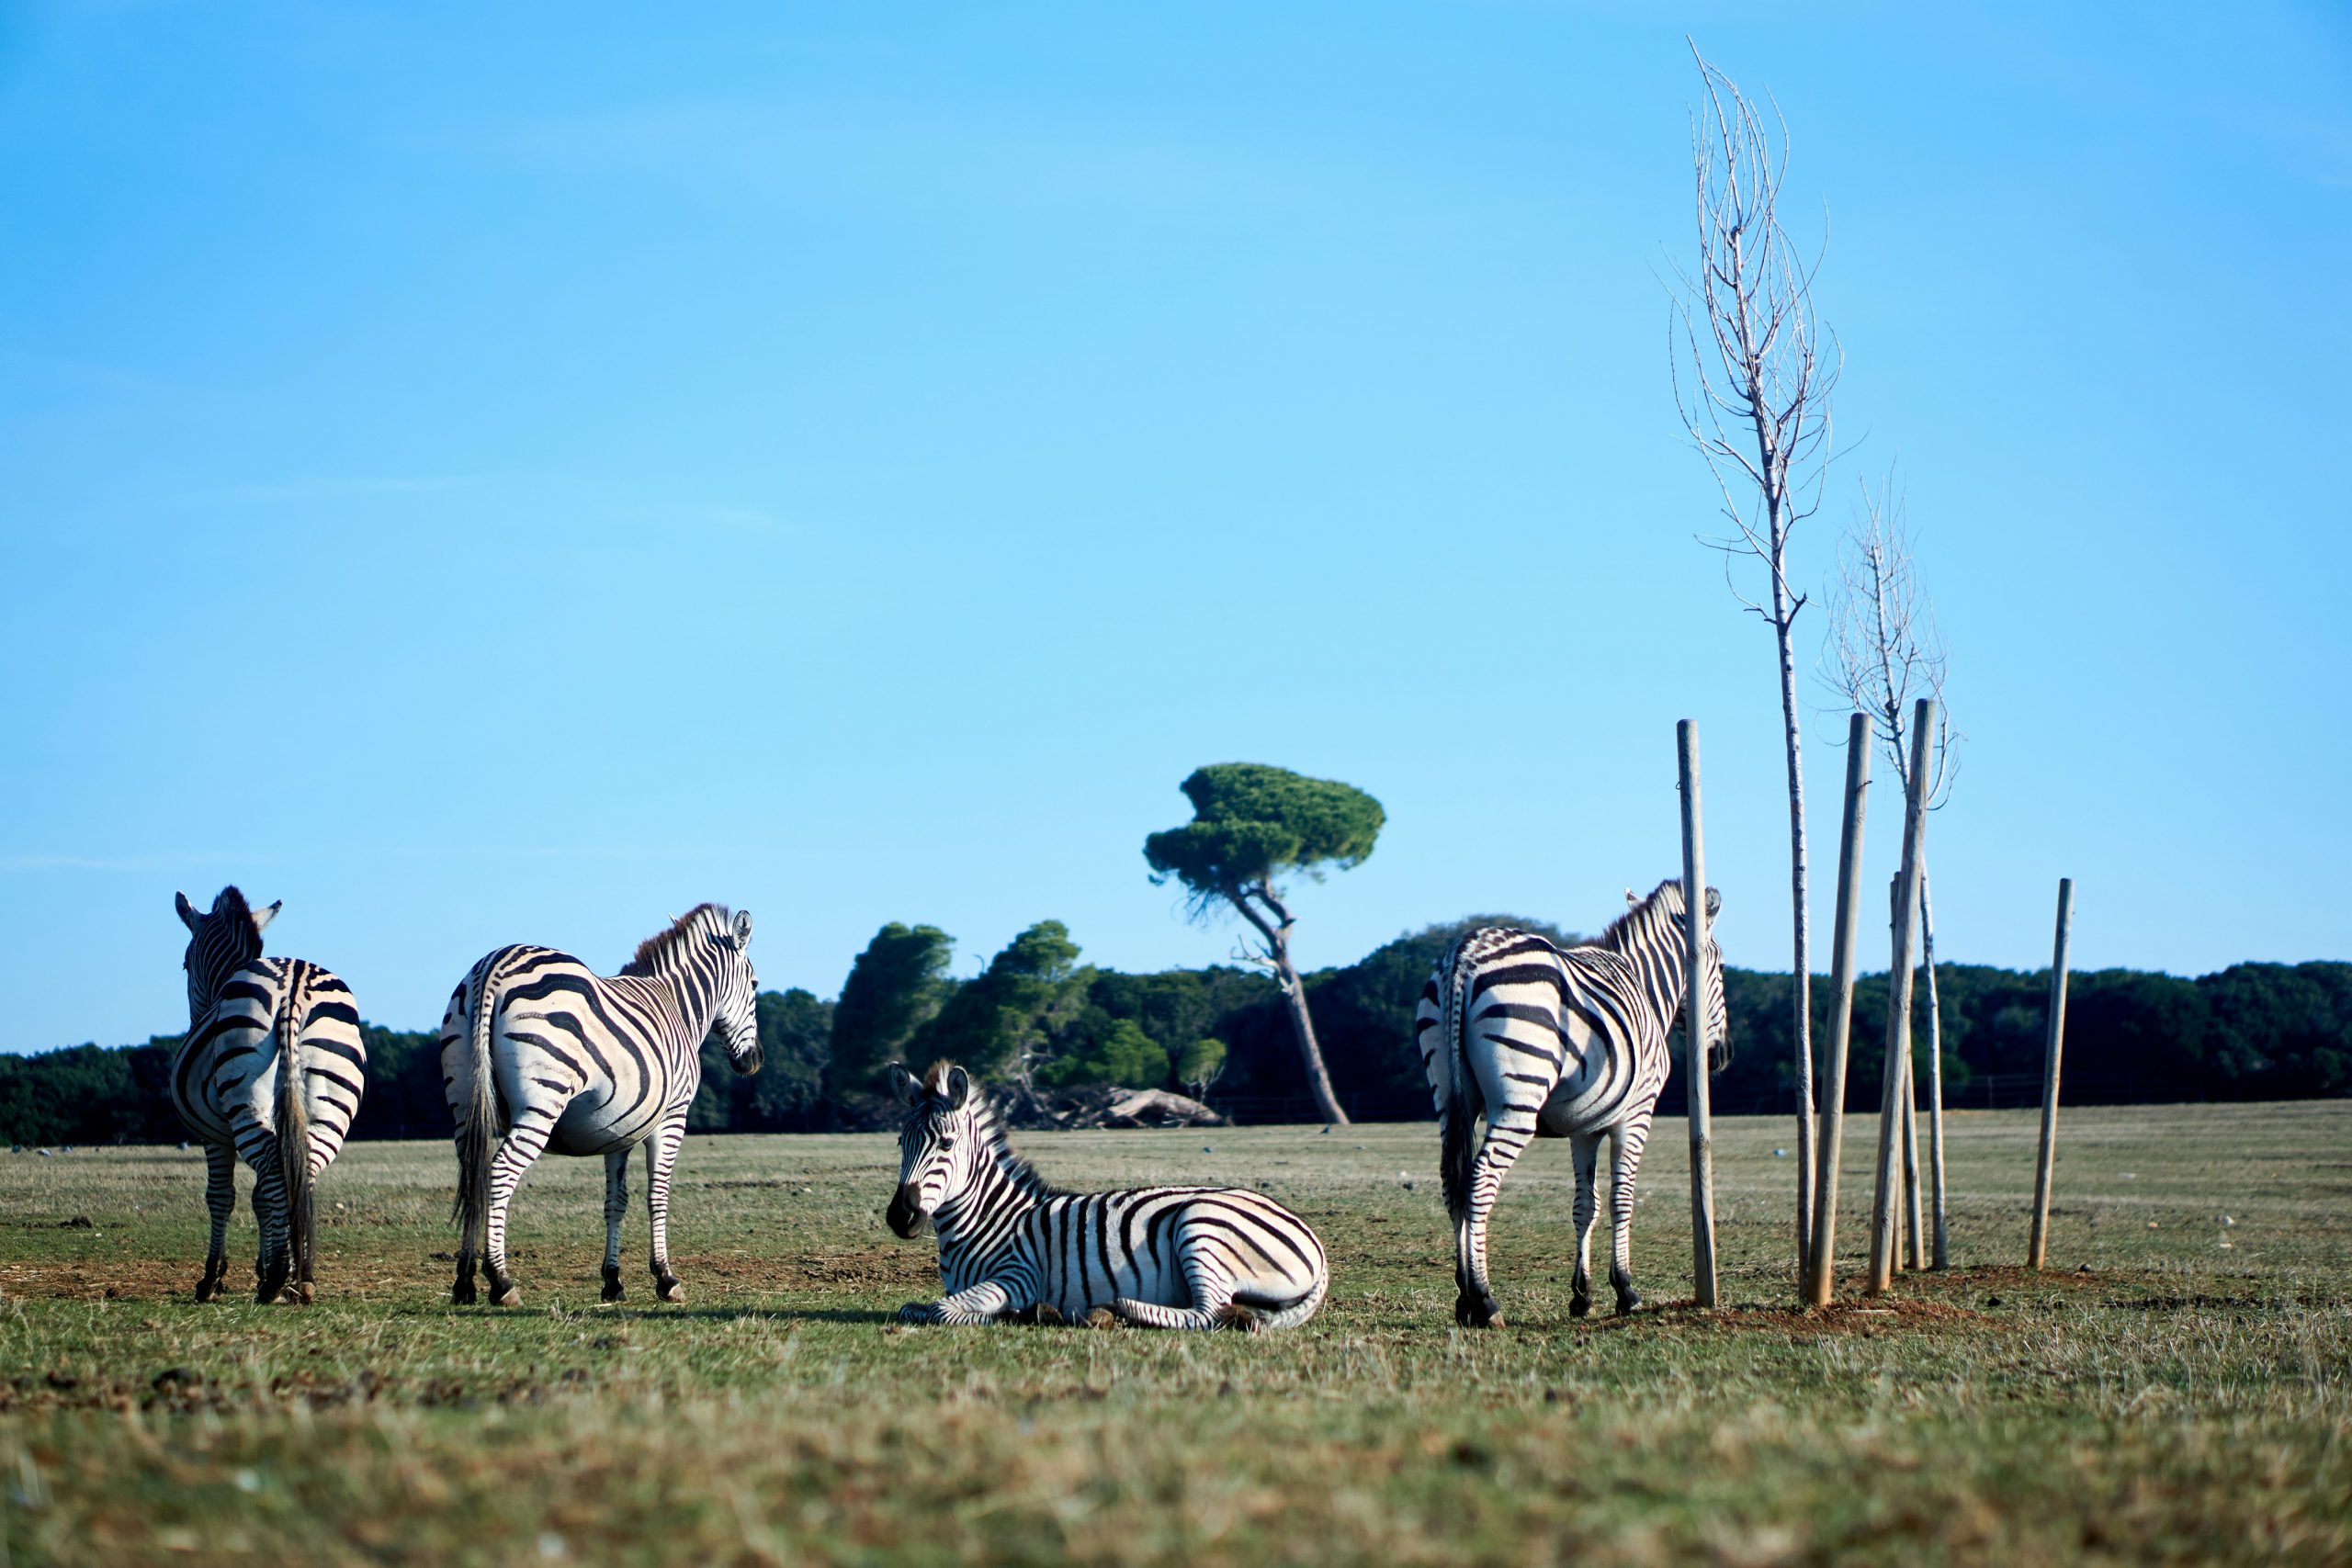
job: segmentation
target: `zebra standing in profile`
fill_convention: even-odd
[[[235,1164],[240,1156],[255,1172],[252,1201],[261,1234],[255,1300],[271,1303],[291,1286],[291,1299],[306,1305],[313,1299],[314,1183],[342,1147],[365,1089],[365,1051],[352,993],[334,974],[301,959],[262,957],[262,932],[281,909],[282,900],[255,913],[236,886],[222,889],[209,913],[199,914],[183,892],[175,895],[175,909],[190,934],[185,955],[190,1025],[172,1058],[171,1090],[175,1110],[206,1151],[209,1244],[196,1299],[206,1303],[220,1295],[226,1272],[225,1235],[235,1199]]]
[[[1000,1122],[964,1068],[941,1061],[920,1081],[900,1064],[888,1068],[894,1090],[910,1109],[901,1125],[901,1179],[886,1219],[899,1236],[912,1238],[929,1219],[937,1230],[944,1298],[901,1307],[905,1321],[971,1324],[1033,1314],[1039,1320],[1190,1329],[1289,1327],[1309,1319],[1327,1294],[1329,1276],[1325,1248],[1306,1223],[1271,1198],[1241,1189],[1156,1187],[1088,1194],[1061,1193],[1011,1151]]]
[[[524,1172],[545,1151],[605,1157],[606,1239],[602,1300],[622,1300],[619,1253],[629,1152],[642,1142],[647,1149],[651,1270],[661,1301],[683,1300],[667,1250],[667,1209],[673,1168],[700,1079],[699,1045],[716,1026],[737,1073],[755,1073],[761,1065],[750,915],[706,902],[643,942],[617,976],[601,978],[571,954],[535,945],[503,946],[476,964],[454,992],[440,1030],[442,1069],[457,1129],[459,1182],[454,1214],[464,1225],[452,1301],[473,1303],[477,1255],[485,1264],[492,1303],[513,1306],[521,1296],[506,1268],[505,1228],[508,1204]]]
[[[1441,1121],[1442,1182],[1457,1250],[1457,1321],[1465,1325],[1500,1325],[1502,1319],[1489,1282],[1486,1252],[1487,1221],[1503,1179],[1532,1138],[1566,1136],[1575,1164],[1577,1251],[1570,1311],[1579,1317],[1590,1310],[1589,1245],[1596,1207],[1596,1164],[1602,1134],[1612,1142],[1611,1278],[1620,1314],[1639,1305],[1630,1269],[1630,1229],[1638,1168],[1657,1099],[1670,1070],[1669,1035],[1690,991],[1682,884],[1669,879],[1644,900],[1628,892],[1629,909],[1597,942],[1563,950],[1540,936],[1503,927],[1476,928],[1454,941],[1420,993],[1415,1029]],[[1715,1071],[1729,1058],[1720,947],[1709,934],[1703,984],[1704,1024]],[[1473,1121],[1483,1112],[1487,1130],[1473,1154]],[[1705,894],[1710,919],[1721,906],[1712,887]]]

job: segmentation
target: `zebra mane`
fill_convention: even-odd
[[[1679,878],[1668,878],[1639,903],[1631,907],[1588,944],[1622,952],[1636,927],[1659,910],[1662,903],[1671,894],[1674,907],[1665,911],[1679,919],[1681,882]]]
[[[676,918],[669,928],[641,942],[631,959],[618,973],[628,976],[649,976],[654,975],[661,961],[671,955],[700,928],[703,916],[714,916],[722,929],[732,923],[732,912],[720,904],[705,902]]]

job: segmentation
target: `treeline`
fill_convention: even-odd
[[[1313,1109],[1281,995],[1270,976],[1226,965],[1136,976],[1083,964],[1065,926],[1048,919],[1023,931],[972,980],[949,977],[953,939],[933,926],[890,924],[876,934],[831,1002],[797,988],[759,998],[764,1070],[739,1078],[716,1043],[705,1045],[703,1083],[689,1122],[695,1131],[820,1131],[881,1125],[889,1114],[877,1082],[884,1064],[952,1056],[993,1080],[1020,1077],[1041,1088],[1099,1083],[1184,1089],[1245,1121],[1307,1120]],[[2066,1037],[2067,1100],[2076,1102],[2308,1098],[2352,1093],[2352,964],[2242,964],[2195,980],[2129,970],[2078,972],[2071,978]],[[1306,975],[1304,984],[1333,1085],[1349,1113],[1363,1120],[1416,1119],[1430,1113],[1410,1022],[1415,997],[1447,942],[1485,916],[1403,935],[1352,964]],[[167,1098],[172,1035],[141,1044],[0,1057],[0,1139],[20,1145],[179,1141],[185,1136]],[[1946,1103],[1960,1106],[2030,1103],[2038,1096],[2049,976],[1947,964],[1938,967]],[[1712,1084],[1719,1113],[1792,1111],[1787,977],[1733,968],[1725,974],[1734,1055]],[[366,1026],[370,1083],[355,1137],[440,1136],[448,1131],[435,1035]],[[1857,987],[1849,1109],[1876,1109],[1884,1036],[1884,976]],[[1816,1048],[1827,1036],[1826,981],[1815,985]],[[1679,1069],[1659,1109],[1671,1115],[1682,1106]],[[1916,1000],[1915,1040],[1925,1050],[1925,993]],[[1540,921],[1509,922],[1571,940]]]

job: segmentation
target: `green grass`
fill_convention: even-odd
[[[932,1252],[884,1231],[896,1146],[882,1136],[688,1140],[673,1226],[684,1307],[651,1303],[640,1207],[629,1229],[628,1302],[600,1307],[601,1164],[543,1160],[518,1201],[515,1257],[526,1304],[512,1311],[447,1307],[451,1157],[443,1145],[355,1145],[322,1182],[319,1306],[194,1305],[203,1238],[200,1156],[161,1148],[0,1158],[0,1491],[9,1562],[246,1560],[254,1554],[331,1562],[1544,1562],[1588,1548],[1622,1561],[2344,1561],[2352,1556],[2352,1104],[2077,1110],[2065,1114],[2049,1274],[2021,1272],[2035,1122],[2024,1112],[1953,1117],[1954,1273],[1902,1280],[1894,1300],[1810,1316],[1790,1311],[1788,1125],[1724,1121],[1716,1146],[1727,1311],[1688,1309],[1688,1170],[1679,1122],[1653,1141],[1634,1251],[1648,1309],[1629,1320],[1568,1317],[1567,1151],[1539,1146],[1504,1189],[1494,1247],[1508,1329],[1459,1332],[1430,1126],[1030,1135],[1020,1142],[1047,1174],[1073,1187],[1176,1179],[1258,1185],[1315,1222],[1335,1259],[1330,1303],[1305,1329],[1254,1337],[1017,1327],[902,1329],[888,1317],[901,1301],[937,1293]],[[1858,1264],[1873,1126],[1854,1124],[1840,1235]],[[232,1280],[250,1279],[251,1222],[241,1213]]]

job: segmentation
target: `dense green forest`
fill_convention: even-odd
[[[1086,965],[1065,927],[1048,919],[1027,929],[969,980],[949,977],[953,939],[933,926],[890,924],[876,933],[831,1002],[799,987],[759,998],[764,1070],[739,1078],[710,1044],[691,1125],[699,1130],[799,1131],[876,1125],[888,1112],[877,1098],[882,1065],[951,1055],[994,1079],[1024,1075],[1040,1089],[1100,1082],[1187,1089],[1243,1121],[1308,1120],[1312,1110],[1282,998],[1268,975],[1227,966],[1133,975]],[[2242,964],[2195,980],[2123,969],[2074,974],[2067,1012],[2065,1099],[2075,1103],[2294,1098],[2352,1093],[2352,964]],[[1430,1112],[1409,1022],[1415,996],[1447,942],[1483,917],[1402,935],[1351,965],[1308,974],[1304,983],[1333,1082],[1345,1109],[1361,1120],[1418,1119]],[[182,1139],[165,1087],[174,1035],[140,1044],[0,1056],[0,1138],[23,1145]],[[1966,1106],[2029,1104],[2038,1097],[2049,976],[1975,965],[1939,965],[1947,1103]],[[1713,1083],[1718,1114],[1792,1111],[1787,976],[1731,968],[1726,975],[1734,1056]],[[447,1133],[435,1036],[367,1026],[370,1084],[354,1136],[435,1136]],[[1875,1110],[1884,1041],[1885,977],[1858,987],[1849,1107]],[[1815,984],[1815,1041],[1827,1038],[1826,981]],[[1683,1101],[1679,1071],[1659,1108],[1675,1114]],[[1920,995],[1914,1037],[1925,1050],[1925,997]],[[1510,922],[1566,938],[1539,921]]]

